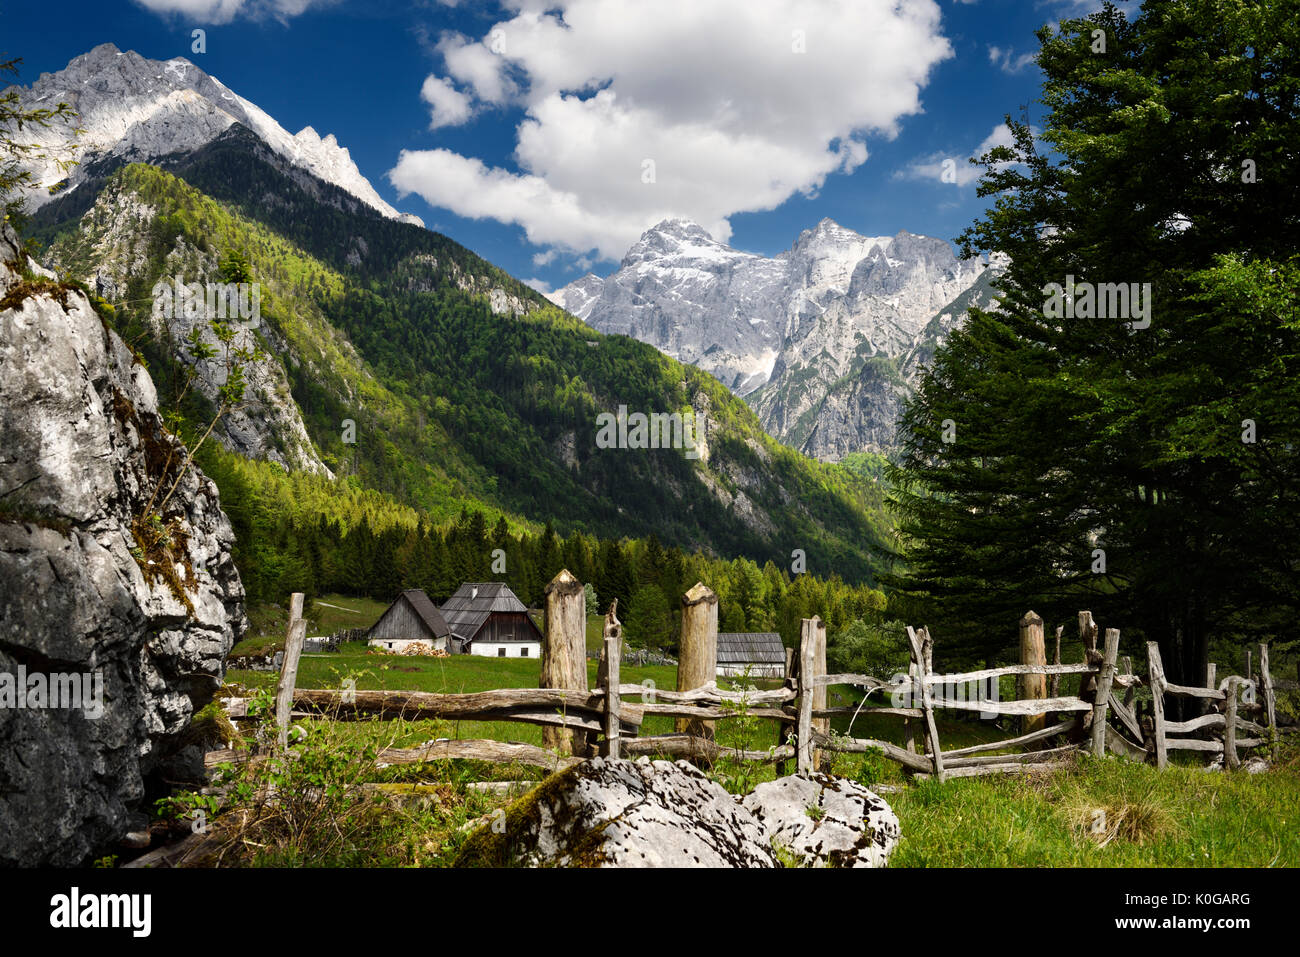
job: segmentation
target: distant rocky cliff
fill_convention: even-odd
[[[6,225],[0,236],[0,865],[75,865],[114,845],[141,815],[146,777],[171,761],[190,720],[220,685],[225,655],[246,628],[241,581],[231,557],[232,531],[212,482],[195,469],[186,471],[155,528],[144,522],[149,499],[163,477],[170,488],[185,450],[162,429],[153,382],[122,340],[103,323],[84,294],[26,270],[13,232]],[[67,707],[70,688],[85,693],[77,706]]]
[[[920,373],[917,357],[927,358],[971,305],[989,307],[994,296],[991,280],[1005,264],[978,258],[958,259],[947,241],[901,231],[893,236],[866,237],[826,219],[800,235],[790,249],[770,258],[739,251],[717,241],[694,222],[674,218],[647,230],[611,275],[603,279],[590,274],[552,293],[550,299],[601,331],[633,336],[680,360],[704,368],[752,405],[769,434],[812,456],[833,461],[855,451],[888,451],[896,446],[895,425]]]

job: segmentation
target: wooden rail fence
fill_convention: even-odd
[[[387,748],[378,755],[382,764],[403,764],[455,758],[524,763],[555,771],[590,756],[633,757],[652,754],[711,763],[723,758],[777,763],[780,769],[793,758],[800,773],[826,766],[829,754],[878,752],[916,775],[942,779],[994,773],[1039,771],[1061,767],[1082,752],[1099,757],[1107,752],[1167,766],[1167,751],[1181,748],[1224,754],[1227,769],[1238,767],[1240,750],[1275,742],[1275,703],[1266,645],[1259,645],[1259,678],[1230,676],[1203,689],[1168,683],[1154,642],[1148,645],[1152,719],[1141,721],[1133,699],[1141,682],[1127,657],[1118,668],[1119,630],[1106,628],[1101,648],[1096,647],[1099,629],[1088,611],[1078,614],[1083,661],[1062,664],[1059,627],[1052,664],[1045,663],[1042,620],[1031,611],[1020,622],[1023,663],[950,674],[933,671],[934,643],[927,629],[907,628],[910,662],[908,678],[888,682],[868,674],[826,673],[826,625],[817,617],[802,621],[796,671],[771,690],[720,690],[716,683],[717,598],[700,582],[684,595],[678,691],[621,681],[624,647],[616,600],[605,616],[595,689],[586,687],[585,600],[581,585],[565,570],[548,586],[541,687],[449,694],[405,691],[295,688],[304,631],[301,594],[292,597],[284,661],[276,693],[277,746],[287,748],[292,719],[328,717],[337,720],[397,718],[521,722],[543,727],[545,747],[493,740],[441,739],[413,748]],[[905,744],[830,733],[832,717],[865,713],[866,698],[856,705],[827,707],[826,694],[831,685],[852,686],[890,698],[868,713],[902,720]],[[935,715],[942,708],[1022,718],[1021,733],[1010,738],[944,751]],[[771,720],[776,730],[774,743],[763,751],[718,745],[713,723],[743,716]],[[1165,694],[1208,700],[1216,710],[1202,717],[1175,723],[1164,718]],[[1018,678],[1019,697],[1008,701],[979,691],[1011,676]],[[676,718],[676,734],[641,735],[646,716]],[[1061,675],[1080,675],[1078,694],[1059,695]],[[231,717],[246,716],[247,699],[226,701]],[[209,754],[209,765],[237,758],[233,751]],[[1187,736],[1221,731],[1221,739]],[[1255,702],[1251,693],[1258,685],[1264,700]]]
[[[1269,746],[1275,759],[1277,750],[1275,690],[1269,667],[1268,646],[1262,643],[1258,645],[1259,681],[1249,674],[1254,669],[1247,658],[1247,676],[1230,675],[1215,685],[1217,669],[1214,663],[1209,664],[1206,688],[1175,684],[1167,681],[1157,643],[1148,642],[1149,673],[1153,692],[1153,719],[1152,736],[1157,767],[1167,767],[1169,750],[1192,750],[1224,755],[1225,768],[1234,769],[1240,766],[1240,749]],[[1211,710],[1207,714],[1184,721],[1170,721],[1165,717],[1164,695],[1207,702]],[[1218,737],[1183,737],[1189,734],[1208,732],[1222,732]],[[1246,718],[1243,714],[1253,714],[1263,718],[1264,725]],[[1257,687],[1263,695],[1263,701],[1254,700]],[[1242,738],[1241,731],[1255,736]]]

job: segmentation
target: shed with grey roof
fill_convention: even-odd
[[[367,633],[367,640],[370,645],[393,651],[402,651],[414,641],[436,650],[447,650],[451,630],[440,611],[422,589],[407,589],[400,594]]]
[[[785,678],[786,653],[780,635],[776,633],[721,633],[717,635],[716,675],[726,677],[739,676],[747,672],[751,677]]]

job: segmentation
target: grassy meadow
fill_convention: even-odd
[[[831,770],[879,790],[901,820],[903,837],[890,866],[915,867],[1035,867],[1300,866],[1300,755],[1292,739],[1284,739],[1282,760],[1266,773],[1207,772],[1200,757],[1179,753],[1167,771],[1115,759],[1080,759],[1075,767],[1057,772],[915,782],[880,754],[836,754]],[[377,776],[394,809],[357,850],[308,852],[294,842],[254,856],[248,863],[448,865],[475,821],[509,799],[469,787],[473,781],[541,779],[539,768],[457,761],[385,768]],[[538,685],[539,661],[463,656],[440,658],[379,654],[355,642],[332,654],[304,655],[299,669],[299,688],[336,688],[350,676],[358,688],[458,693]],[[540,727],[515,722],[379,721],[336,722],[307,720],[308,746],[334,755],[387,746],[411,746],[437,738],[483,738],[542,745]],[[380,603],[327,595],[310,608],[311,634],[370,624],[385,607]],[[1016,733],[1012,723],[940,711],[937,726],[945,749],[998,740]],[[903,744],[903,725],[897,717],[872,713],[882,702],[872,698],[857,715],[837,716],[831,724],[835,732]],[[774,722],[740,716],[717,723],[719,743],[761,751],[777,742]],[[775,775],[775,765],[722,761],[711,770],[721,784],[738,794]],[[675,689],[677,671],[671,666],[623,667],[623,681]],[[276,674],[232,669],[227,675],[228,690],[274,690]],[[272,641],[284,626],[284,613],[262,607],[252,617],[262,632],[247,641]],[[858,703],[860,694],[848,686],[827,689],[832,706]],[[671,733],[671,718],[649,717],[642,734]],[[589,622],[589,649],[599,647],[599,618]],[[589,661],[589,685],[595,686],[596,662]]]

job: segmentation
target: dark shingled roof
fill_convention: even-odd
[[[752,663],[785,665],[785,651],[780,635],[776,633],[718,633],[717,638],[717,665],[727,665]]]
[[[402,599],[406,599],[417,616],[429,630],[433,637],[438,638],[449,636],[452,632],[440,611],[423,590],[419,589],[407,589],[394,601],[393,605]],[[376,625],[386,616],[393,607],[391,604],[389,609],[382,615]]]
[[[480,583],[464,583],[443,605],[441,611],[453,635],[462,641],[471,640],[493,612],[527,613],[526,607],[505,583],[499,582]]]
[[[445,618],[437,607],[422,589],[408,589],[403,592],[403,596],[408,600],[419,617],[430,629],[435,636],[440,637],[448,635],[452,632]]]

